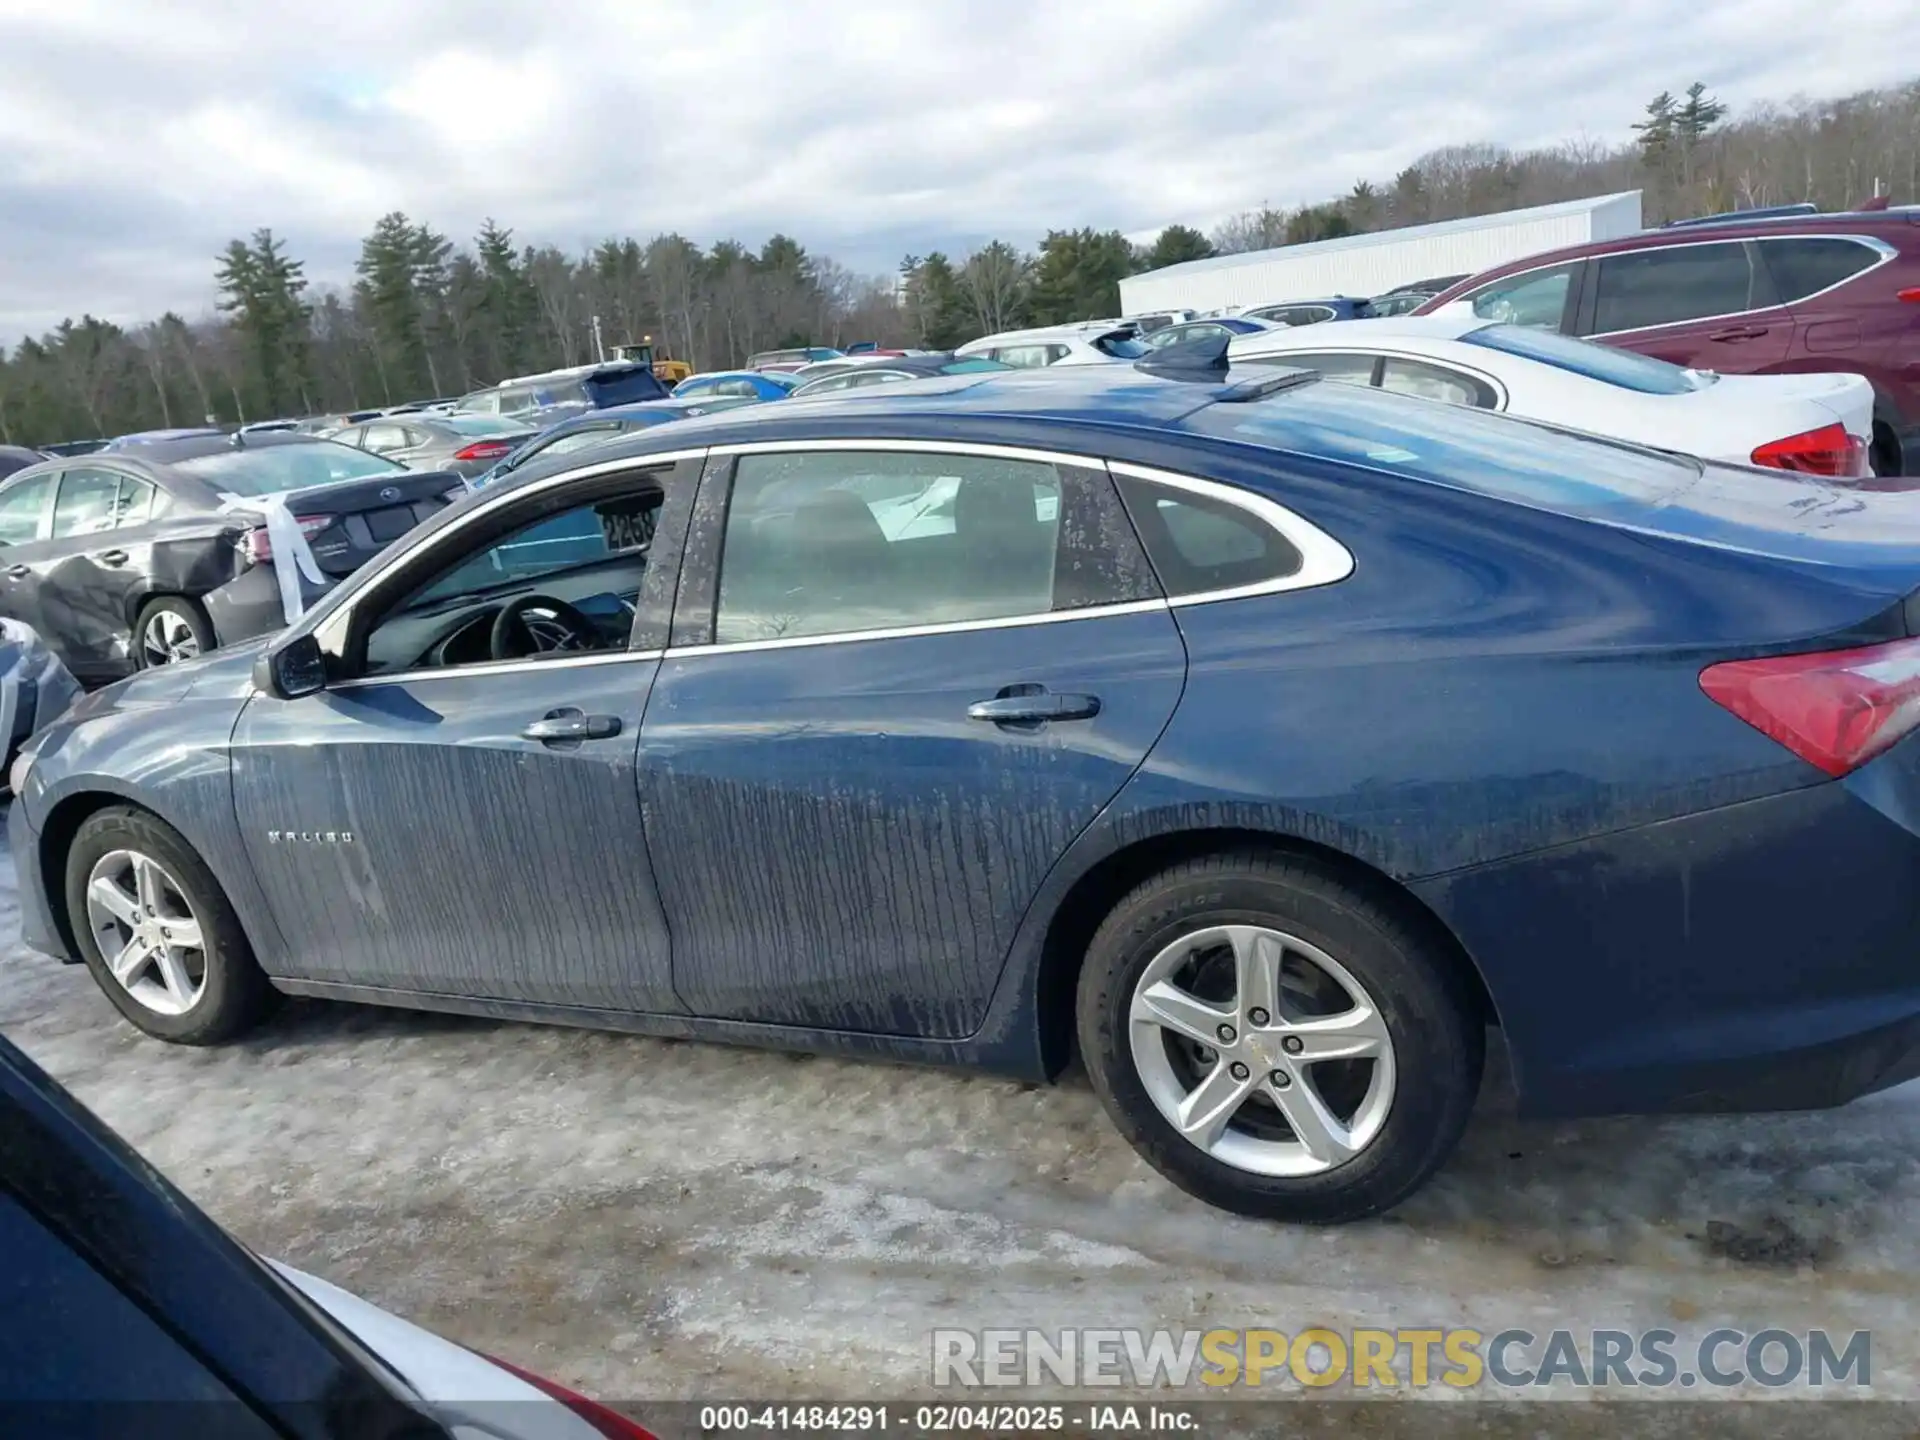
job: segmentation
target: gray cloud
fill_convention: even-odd
[[[1089,225],[1144,232],[1176,220],[1205,227],[1245,207],[1325,198],[1449,142],[1543,143],[1582,133],[1617,140],[1651,93],[1702,79],[1735,105],[1907,79],[1920,48],[1920,11],[1907,0],[1551,0],[1470,17],[1423,0],[1348,0],[1341,6],[1277,6],[1266,0],[968,0],[968,4],[902,5],[896,0],[793,0],[694,7],[583,0],[563,9],[511,0],[490,3],[245,0],[73,0],[31,8],[0,3],[0,337],[15,337],[88,310],[123,322],[210,306],[213,258],[229,238],[270,224],[322,281],[345,282],[360,234],[383,212],[398,208],[461,237],[492,215],[525,239],[574,247],[605,235],[679,230],[703,242],[784,231],[860,270],[887,271],[905,251],[962,250],[993,234],[1031,244],[1047,227]]]

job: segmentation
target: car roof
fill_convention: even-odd
[[[1272,348],[1314,349],[1400,337],[1436,341],[1456,340],[1496,323],[1479,316],[1400,316],[1365,319],[1329,321],[1302,327],[1281,327],[1255,332],[1245,337],[1245,344],[1235,346],[1248,351]]]
[[[1168,432],[1184,417],[1248,383],[1268,387],[1317,380],[1312,373],[1266,366],[1235,374],[1166,376],[1124,365],[1038,370],[1007,369],[907,380],[883,386],[727,409],[644,430],[594,448],[594,463],[713,445],[839,437],[922,438],[943,427],[969,438],[984,430],[1032,426]],[[569,456],[567,464],[526,467],[525,477],[558,473],[576,462]]]

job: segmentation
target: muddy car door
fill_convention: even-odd
[[[841,1030],[956,1038],[978,1028],[1019,922],[1049,869],[1130,777],[1171,716],[1184,682],[1185,648],[1105,470],[1093,462],[916,442],[858,445],[822,441],[746,454],[708,471],[690,538],[669,650],[648,709],[638,761],[649,846],[673,938],[675,991],[695,1014]]]

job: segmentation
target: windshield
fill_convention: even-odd
[[[530,427],[519,421],[504,417],[466,414],[441,417],[438,423],[460,435],[481,437],[530,433]]]
[[[1711,384],[1717,377],[1677,366],[1655,358],[1535,328],[1496,323],[1461,337],[1463,342],[1536,361],[1595,380],[1645,394],[1668,395],[1691,393]]]
[[[282,491],[315,488],[336,482],[405,473],[403,469],[384,459],[342,444],[322,440],[309,443],[233,450],[172,462],[172,468],[201,479],[221,492],[247,496],[259,496]]]
[[[1344,384],[1308,383],[1251,402],[1211,404],[1180,421],[1181,427],[1211,436],[1416,476],[1461,489],[1571,515],[1595,517],[1670,499],[1699,479],[1702,467],[1691,459],[1570,433],[1476,409],[1381,393]]]

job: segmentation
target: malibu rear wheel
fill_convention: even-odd
[[[1096,1090],[1122,1134],[1165,1176],[1202,1199],[1238,1213],[1290,1221],[1331,1224],[1380,1212],[1407,1196],[1436,1170],[1457,1143],[1478,1089],[1485,1040],[1475,1006],[1450,965],[1389,909],[1318,864],[1256,853],[1207,857],[1171,868],[1125,896],[1096,934],[1082,971],[1078,1007],[1081,1047]]]

